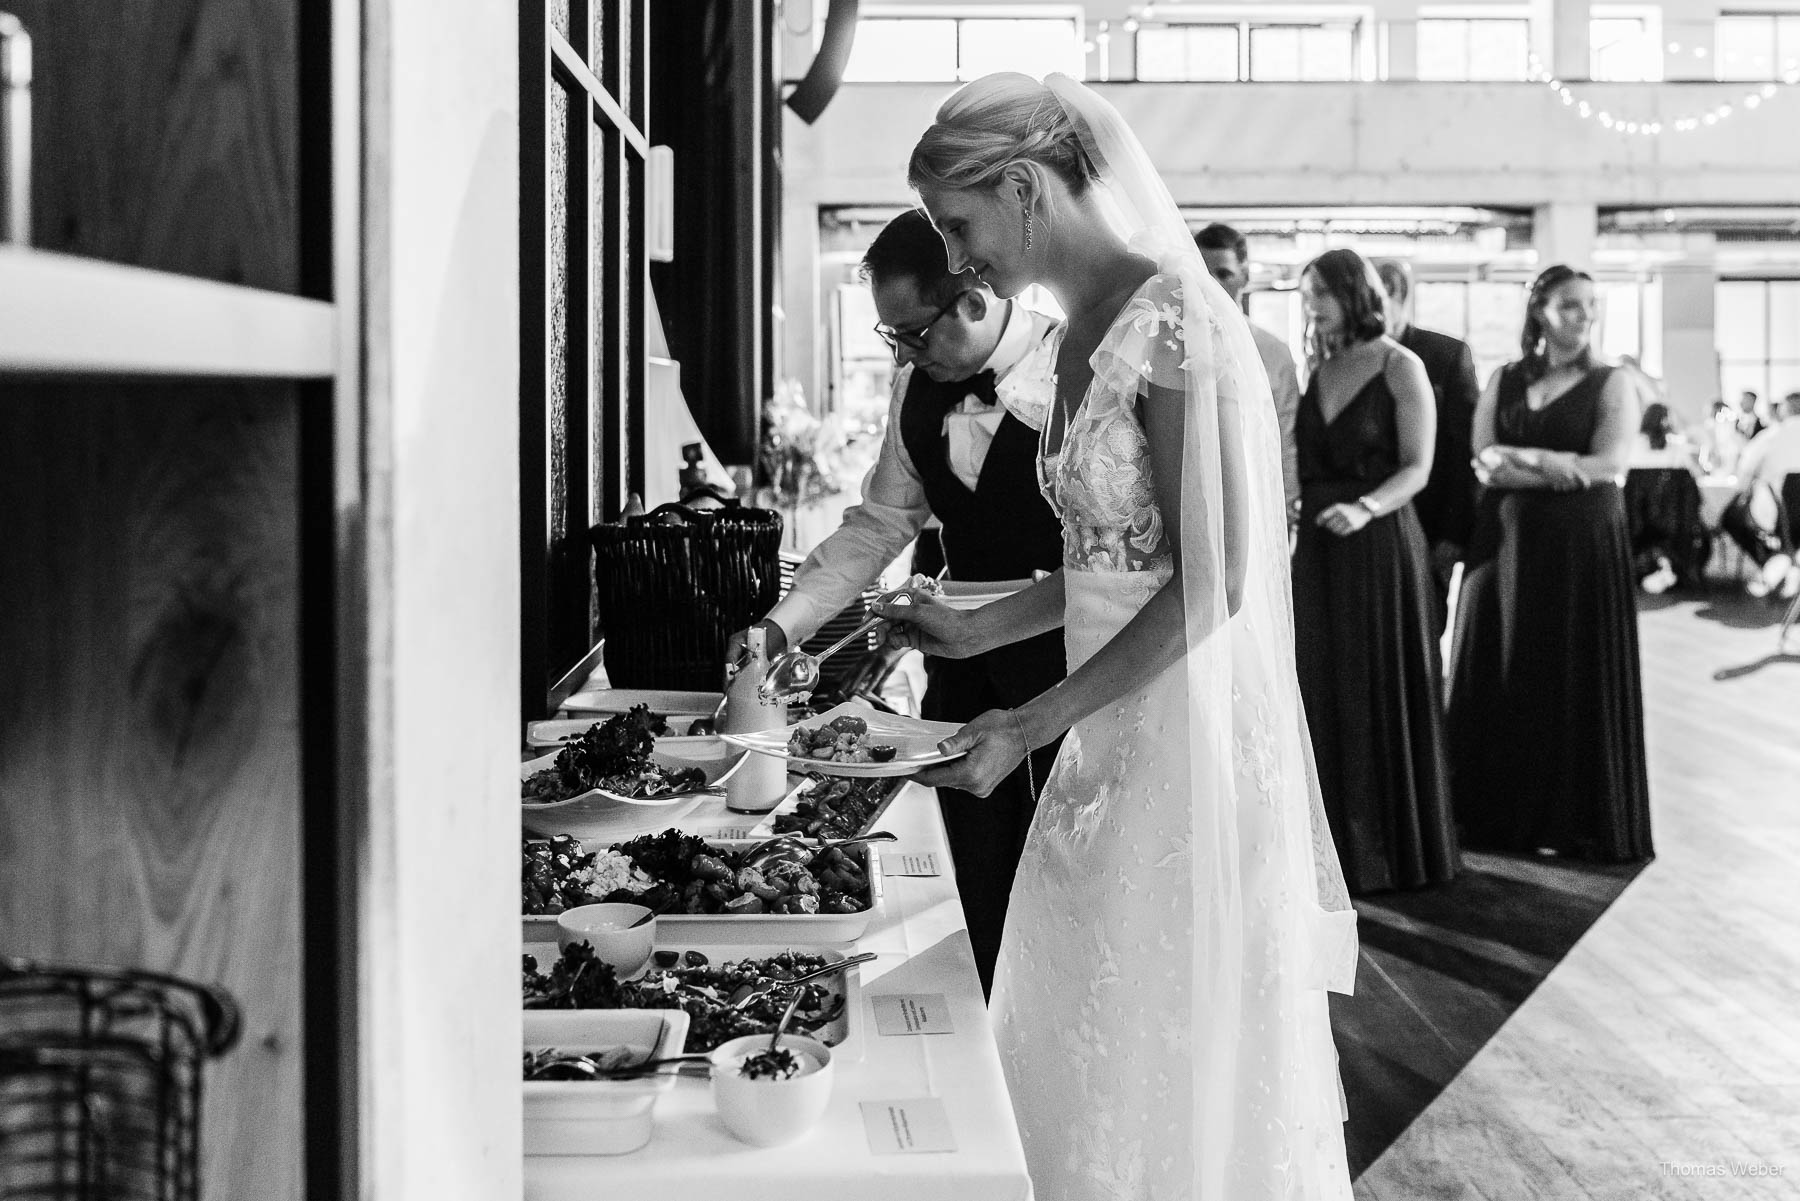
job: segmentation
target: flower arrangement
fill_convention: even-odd
[[[840,492],[844,488],[836,466],[845,446],[845,436],[838,423],[819,419],[809,410],[798,380],[783,380],[763,407],[759,453],[761,471],[778,504],[792,511],[799,506]]]

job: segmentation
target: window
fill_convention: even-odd
[[[1147,81],[1236,81],[1240,79],[1240,27],[1235,24],[1198,24],[1139,29],[1136,40],[1137,79]]]
[[[1355,24],[1344,23],[1327,25],[1283,25],[1251,26],[1249,32],[1249,79],[1262,81],[1333,81],[1355,79]]]
[[[1646,15],[1624,15],[1606,14],[1595,16],[1589,23],[1590,53],[1590,78],[1597,81],[1635,82],[1642,81],[1660,81],[1662,77],[1662,51],[1659,22]],[[1594,13],[1605,13],[1601,7],[1595,6]]]
[[[1498,19],[1430,18],[1417,21],[1417,78],[1421,80],[1518,81],[1528,78],[1529,22],[1523,19]]]
[[[1800,73],[1800,13],[1722,14],[1715,23],[1715,71],[1719,80],[1772,80]]]
[[[1715,291],[1715,342],[1720,361],[1721,396],[1734,403],[1741,391],[1755,391],[1765,403],[1800,389],[1800,280],[1744,280],[1719,282]]]
[[[1358,23],[1349,21],[1315,24],[1261,24],[1246,22],[1180,24],[1140,28],[1136,35],[1137,80],[1143,81],[1336,81],[1358,79]]]
[[[967,81],[996,71],[1012,70],[1038,77],[1057,71],[1083,78],[1083,57],[1077,21],[1074,16],[1003,19],[911,16],[898,18],[865,17],[859,21],[855,43],[843,77],[846,82]]]

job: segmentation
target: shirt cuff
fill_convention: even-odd
[[[781,628],[787,637],[789,647],[797,647],[815,635],[828,614],[822,615],[808,597],[796,590],[791,590],[769,611],[765,619],[773,622]]]

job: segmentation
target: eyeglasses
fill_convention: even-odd
[[[925,350],[932,326],[955,307],[962,297],[973,289],[966,289],[958,293],[926,322],[911,330],[899,330],[880,324],[873,326],[874,330],[896,355],[902,345],[914,350]]]

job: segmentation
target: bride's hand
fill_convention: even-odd
[[[984,712],[938,744],[943,753],[968,752],[963,758],[921,771],[914,776],[915,781],[928,787],[947,787],[985,797],[1017,768],[1028,752],[1024,730],[1013,711],[1001,709]]]
[[[915,648],[929,655],[950,658],[964,658],[981,652],[972,612],[955,609],[936,596],[920,588],[908,587],[882,597],[871,606],[872,611],[888,621],[883,637],[885,645],[896,648]]]

